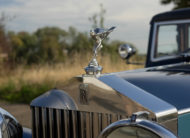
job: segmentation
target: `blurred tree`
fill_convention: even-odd
[[[64,49],[67,46],[65,38],[67,36],[67,32],[59,28],[55,27],[46,27],[38,29],[35,33],[31,34],[27,32],[20,32],[16,34],[13,32],[9,32],[9,37],[11,44],[11,51],[9,57],[11,63],[22,63],[26,64],[41,63],[53,63],[58,62],[64,60]]]
[[[9,52],[9,44],[8,39],[6,35],[5,28],[5,23],[7,19],[6,15],[3,13],[2,13],[0,17],[0,60],[1,62],[3,58],[7,57],[7,53]]]
[[[69,45],[68,50],[69,54],[77,53],[81,53],[88,52],[92,50],[93,43],[91,39],[88,35],[89,35],[88,33],[80,32],[78,32],[76,28],[72,27],[69,27],[67,39],[67,41]]]
[[[160,1],[162,5],[167,5],[173,3],[174,4],[174,8],[172,9],[177,9],[190,7],[190,0],[162,0]]]
[[[92,44],[88,37],[88,34],[87,33],[83,33],[79,32],[77,36],[73,42],[72,48],[74,48],[72,49],[78,52],[83,52],[81,53],[86,52],[88,52],[86,51],[92,50]]]
[[[51,63],[56,62],[62,60],[63,60],[64,54],[64,48],[67,46],[66,41],[67,32],[57,27],[43,27],[45,28],[38,29],[35,33],[36,37],[37,35],[37,40],[38,50],[37,52],[40,57],[42,61],[40,62],[47,62]]]
[[[9,37],[11,44],[11,52],[9,54],[9,59],[13,64],[18,63],[23,63],[30,64],[38,61],[38,55],[36,54],[37,46],[36,47],[37,40],[36,36],[27,32],[20,32],[16,34],[13,32],[9,32]]]

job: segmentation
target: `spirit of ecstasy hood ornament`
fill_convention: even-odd
[[[109,29],[97,28],[93,30],[90,31],[90,34],[91,36],[95,41],[94,49],[93,50],[94,54],[91,61],[90,62],[86,68],[85,67],[86,74],[91,75],[100,75],[101,71],[102,71],[102,67],[100,66],[99,65],[96,58],[97,56],[98,51],[103,47],[102,44],[102,40],[104,40],[115,28],[116,27],[112,27]]]

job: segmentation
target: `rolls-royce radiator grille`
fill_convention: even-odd
[[[117,115],[113,114],[100,113],[90,112],[86,112],[70,110],[56,109],[47,108],[35,107],[31,107],[32,113],[32,123],[33,137],[36,138],[96,138],[101,131],[107,126],[111,123],[126,117],[124,116]]]

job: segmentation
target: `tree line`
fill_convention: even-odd
[[[49,63],[51,64],[60,62],[64,62],[68,57],[72,59],[72,55],[77,54],[75,53],[85,54],[92,51],[94,43],[90,37],[88,32],[81,32],[77,31],[77,29],[73,27],[69,27],[67,31],[58,27],[45,27],[37,29],[34,33],[24,32],[17,32],[11,31],[7,32],[2,24],[0,27],[0,51],[3,62],[13,65],[24,64],[29,65],[34,64]],[[113,56],[118,56],[117,50],[119,45],[125,43],[117,40],[110,42],[106,41],[103,45],[104,45],[103,49],[101,50],[102,54],[108,53]]]
[[[58,27],[45,27],[37,29],[35,32],[31,33],[25,31],[19,32],[9,31],[8,33],[5,29],[6,16],[2,15],[0,18],[0,63],[5,63],[14,66],[20,64],[24,64],[29,65],[34,64],[49,63],[53,63],[64,62],[68,57],[72,58],[72,54],[79,53],[82,55],[92,51],[93,45],[93,40],[89,36],[89,32],[79,32],[75,27],[70,27],[66,30]],[[128,42],[122,42],[117,40],[110,42],[104,40],[104,46],[100,54],[108,53],[111,57],[118,57],[117,49],[119,45]],[[92,28],[99,27],[104,27],[104,20],[105,20],[104,16],[106,11],[100,3],[100,12],[93,15],[88,19],[92,24]],[[160,0],[160,4],[166,5],[172,3],[174,4],[174,9],[184,8],[190,6],[189,0]]]
[[[19,32],[9,31],[7,32],[5,28],[7,16],[3,15],[0,18],[0,59],[1,63],[8,63],[8,65],[14,66],[20,64],[28,65],[35,64],[40,64],[45,63],[52,64],[60,62],[65,62],[68,58],[72,58],[74,54],[86,55],[86,53],[92,52],[93,47],[94,43],[90,37],[88,32],[79,32],[75,27],[70,27],[66,30],[58,27],[43,27],[38,29],[34,32],[30,33],[25,31]],[[100,53],[101,54],[108,54],[112,57],[118,58],[117,50],[119,45],[125,43],[117,40],[110,42],[108,40],[103,43],[104,46]],[[92,25],[92,28],[101,27],[99,28],[104,28],[104,24],[105,18],[104,18],[106,11],[100,3],[100,11],[92,15],[93,16],[88,18]]]

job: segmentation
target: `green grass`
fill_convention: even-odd
[[[25,103],[29,104],[33,99],[47,91],[53,88],[53,84],[49,82],[45,82],[41,84],[35,83],[19,82],[20,84],[19,88],[14,82],[14,81],[9,80],[5,85],[1,85],[0,88],[0,99],[2,99],[8,101],[12,103]]]

